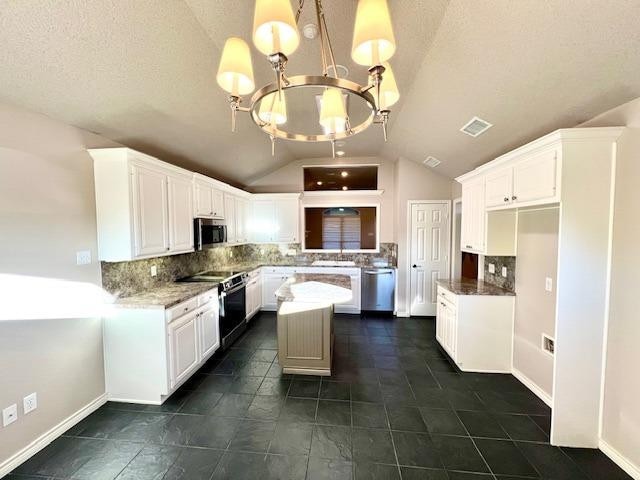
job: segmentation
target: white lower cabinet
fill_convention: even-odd
[[[511,373],[511,367],[514,296],[462,295],[458,295],[438,285],[437,295],[436,339],[451,358],[462,371],[479,372]]]
[[[105,382],[108,399],[112,401],[148,404],[161,404],[203,364],[220,347],[219,320],[219,310],[217,289],[213,289],[169,309],[153,308],[117,308],[116,314],[104,319]]]
[[[282,268],[264,267],[262,275],[262,310],[269,311],[276,311],[277,307],[277,302],[275,293],[290,276],[293,275],[293,269],[287,268]]]

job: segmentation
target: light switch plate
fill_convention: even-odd
[[[157,266],[154,265],[150,267],[150,272],[152,277],[158,276],[157,275]]]
[[[17,409],[17,404],[13,404],[6,408],[2,412],[3,422],[3,426],[5,427],[16,421],[18,416]]]
[[[489,263],[488,268],[489,273],[495,274],[495,264],[491,263]]]
[[[89,250],[84,250],[82,251],[78,251],[76,254],[76,264],[79,265],[86,265],[91,263],[91,251]]]
[[[503,265],[502,270],[502,277],[507,277],[508,273],[507,271],[507,267],[504,267]]]
[[[546,277],[545,282],[545,290],[548,292],[552,292],[553,290],[553,279],[549,277]]]
[[[25,415],[36,409],[37,409],[37,393],[35,392],[28,395],[23,398],[23,410]]]

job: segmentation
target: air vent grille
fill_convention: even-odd
[[[483,133],[494,125],[478,117],[473,117],[470,121],[461,128],[462,132],[471,136],[476,137]]]
[[[441,162],[441,161],[436,158],[432,156],[428,156],[423,162],[424,165],[428,167],[433,168],[437,167]]]

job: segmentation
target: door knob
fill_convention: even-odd
[[[415,264],[411,267],[413,268],[417,268],[419,267]]]

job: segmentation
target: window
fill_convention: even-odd
[[[305,207],[305,250],[356,251],[376,251],[378,247],[377,207]]]
[[[350,166],[328,167],[321,166],[317,167],[304,167],[304,191],[326,191],[377,190],[378,186],[378,166]]]

